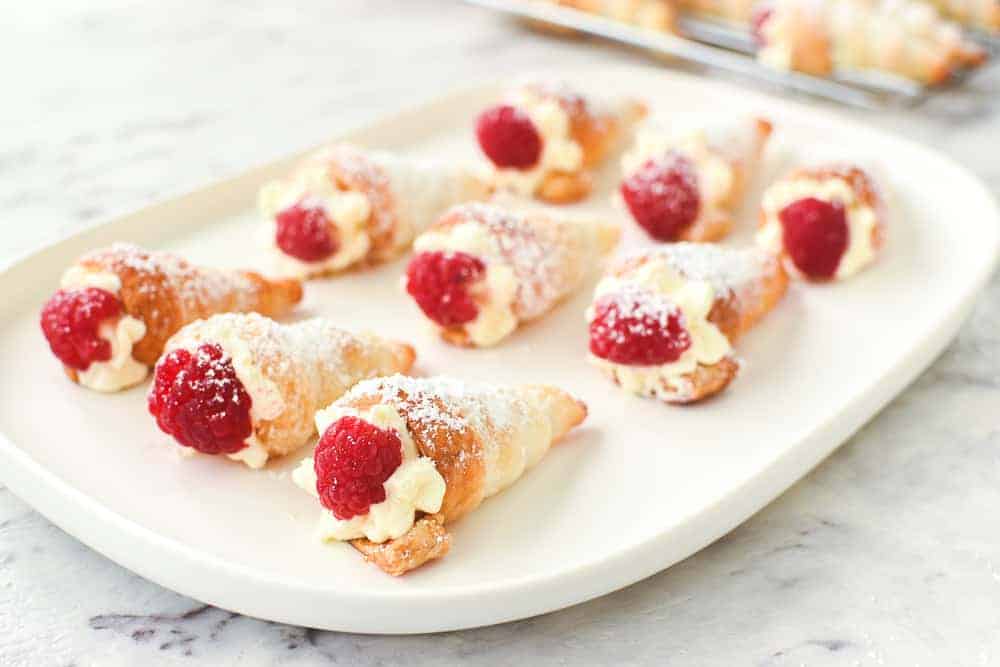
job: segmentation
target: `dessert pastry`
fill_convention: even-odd
[[[959,23],[980,29],[989,33],[995,33],[1000,32],[1000,0],[930,0],[944,15]]]
[[[409,345],[383,340],[371,334],[352,334],[335,327],[327,320],[315,319],[284,325],[256,314],[222,314],[187,325],[168,341],[165,354],[156,365],[154,382],[148,397],[148,407],[160,429],[185,448],[206,454],[224,454],[253,468],[262,467],[269,458],[285,455],[305,445],[314,432],[311,418],[316,410],[343,395],[354,384],[367,378],[410,370],[415,354]]]
[[[943,19],[932,5],[916,0],[773,0],[757,6],[752,22],[759,47],[758,58],[762,63],[781,69],[791,69],[825,77],[837,69],[873,69],[932,85],[947,81],[957,70],[981,64],[987,55],[982,48],[965,38],[958,26]]]
[[[580,200],[588,195],[592,188],[591,169],[602,163],[619,145],[635,122],[645,115],[645,106],[634,100],[605,101],[582,93],[564,84],[530,83],[514,89],[502,103],[482,112],[477,119],[476,133],[480,148],[495,168],[494,182],[497,187],[525,196],[535,196],[550,203],[562,204]]]
[[[415,253],[407,268],[404,284],[406,290],[446,341],[459,345],[483,347],[494,345],[510,334],[522,323],[542,316],[577,288],[618,240],[619,228],[589,219],[562,218],[545,211],[523,212],[513,211],[494,204],[473,203],[455,206],[414,242]]]
[[[361,263],[375,263],[393,258],[409,246],[414,237],[446,209],[455,204],[488,196],[490,189],[483,177],[470,168],[450,162],[427,160],[368,150],[345,144],[336,144],[318,151],[303,162],[285,179],[266,184],[259,193],[259,208],[268,222],[269,242],[273,244],[281,272],[300,277],[311,277],[331,274]]]
[[[323,508],[316,533],[322,541],[347,540],[370,561],[389,574],[400,575],[448,552],[451,539],[445,527],[473,510],[485,500],[512,485],[527,470],[539,462],[553,443],[586,418],[586,406],[562,390],[546,386],[503,388],[468,383],[446,378],[409,378],[397,376],[364,381],[332,405],[316,414],[316,427],[322,435],[312,458],[305,459],[293,473],[294,483],[318,499]]]
[[[712,245],[681,242],[627,257],[612,268],[596,289],[594,300],[587,312],[590,337],[590,361],[626,391],[642,396],[655,397],[669,403],[693,403],[722,391],[738,373],[739,365],[732,348],[738,339],[778,303],[787,288],[787,277],[779,262],[772,254],[756,248],[732,249]]]
[[[789,271],[793,275],[813,281],[838,280],[851,276],[873,262],[884,241],[886,213],[882,198],[872,179],[861,169],[851,166],[832,165],[815,168],[800,169],[770,186],[763,195],[757,241],[760,246],[782,256]]]
[[[678,5],[682,10],[738,24],[747,25],[753,12],[753,8],[758,0],[678,0]]]
[[[678,124],[676,119],[651,119],[637,128],[635,146],[622,158],[623,178],[619,191],[620,197],[633,219],[653,238],[660,241],[716,241],[728,234],[733,224],[732,211],[740,203],[746,181],[756,169],[772,129],[771,122],[761,118],[746,117],[734,119],[720,119],[694,124]]]
[[[661,32],[676,32],[676,10],[673,0],[542,0],[549,3],[584,11],[638,27]]]
[[[41,327],[52,351],[63,364],[67,376],[73,381],[98,391],[113,392],[141,383],[160,355],[168,338],[189,322],[218,313],[233,311],[257,311],[270,316],[279,316],[289,312],[302,298],[301,284],[295,279],[270,280],[250,271],[223,271],[195,266],[172,254],[144,250],[132,245],[119,243],[84,255],[62,275],[61,287],[42,308]]]

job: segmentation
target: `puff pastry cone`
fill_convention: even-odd
[[[761,247],[780,255],[789,273],[798,278],[813,281],[842,280],[855,274],[875,261],[885,239],[887,214],[883,198],[873,179],[863,170],[856,166],[834,164],[798,169],[768,187],[763,196],[756,240]]]
[[[322,541],[349,541],[366,559],[392,575],[401,575],[449,552],[451,540],[446,526],[476,509],[486,499],[506,489],[543,458],[550,446],[586,418],[587,406],[565,392],[551,386],[500,387],[468,383],[448,378],[408,378],[399,375],[362,382],[334,404],[316,414],[316,424],[321,437],[312,458],[306,458],[292,474],[295,484],[318,499],[323,508],[316,533]]]
[[[732,346],[782,299],[789,279],[778,260],[769,252],[757,248],[733,249],[714,245],[680,242],[626,257],[613,266],[596,288],[593,303],[587,312],[590,340],[589,361],[627,392],[676,404],[694,403],[723,391],[736,376],[740,366]]]
[[[637,129],[634,145],[622,158],[623,178],[616,196],[639,226],[654,240],[707,242],[716,241],[727,235],[733,227],[733,211],[741,204],[746,184],[758,168],[773,125],[764,118],[747,116],[703,119],[650,118]]]
[[[305,445],[314,433],[312,418],[315,411],[342,396],[352,386],[363,379],[410,370],[416,354],[408,344],[384,340],[372,334],[351,334],[320,318],[285,325],[254,313],[218,315],[188,324],[168,341],[165,354],[156,365],[154,381],[148,396],[148,407],[159,428],[181,445],[184,453],[222,454],[258,469],[270,458],[285,455]]]
[[[328,275],[362,264],[372,264],[395,258],[410,245],[414,237],[447,208],[458,203],[487,197],[492,190],[483,172],[451,161],[422,159],[340,143],[323,148],[307,158],[285,178],[268,183],[261,189],[258,198],[259,209],[266,220],[267,243],[273,247],[277,265],[281,273],[305,278]]]
[[[936,6],[944,15],[959,23],[982,30],[988,33],[995,33],[1000,32],[1000,0],[931,0],[932,4]]]
[[[521,196],[532,196],[552,204],[563,204],[578,201],[589,195],[593,186],[591,170],[603,163],[625,140],[634,124],[646,114],[645,105],[637,100],[623,98],[607,100],[586,94],[564,83],[543,82],[524,84],[510,91],[501,103],[482,112],[476,120],[476,134],[480,148],[494,167],[494,186]]]
[[[493,203],[474,203],[455,206],[415,241],[415,253],[408,265],[403,285],[427,319],[448,343],[470,347],[485,347],[497,344],[516,330],[522,323],[542,317],[566,297],[576,291],[585,279],[597,269],[604,255],[617,244],[620,234],[618,226],[587,218],[571,218],[544,210],[515,210]]]
[[[676,32],[677,13],[673,0],[542,0],[548,3],[570,8],[601,16],[638,27],[661,32]]]
[[[102,392],[115,392],[137,384],[144,380],[160,355],[168,338],[189,322],[218,313],[256,311],[271,316],[280,316],[289,312],[302,298],[301,283],[293,279],[271,280],[251,271],[226,271],[196,266],[173,254],[145,250],[131,244],[117,243],[112,246],[86,253],[63,273],[60,288],[43,307],[39,323],[52,352],[62,363],[67,376],[74,382]]]
[[[770,0],[756,7],[752,21],[755,37],[759,45],[758,58],[762,63],[781,69],[797,70],[825,77],[837,69],[876,70],[932,85],[946,82],[957,70],[976,66],[985,61],[986,53],[980,46],[967,39],[957,25],[944,19],[932,5],[916,0]]]
[[[677,4],[682,10],[733,23],[746,25],[750,19],[757,0],[678,0]]]

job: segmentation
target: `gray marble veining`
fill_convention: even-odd
[[[554,614],[490,628],[434,636],[374,637],[313,631],[241,617],[165,591],[101,557],[48,523],[5,489],[0,489],[0,665],[261,665],[466,663],[470,664],[871,665],[1000,665],[1000,440],[997,404],[1000,399],[1000,280],[994,282],[957,340],[918,381],[824,464],[751,520],[706,550],[659,575],[606,597]],[[449,87],[545,65],[644,61],[635,53],[600,44],[544,39],[483,11],[442,0],[341,0],[331,3],[198,3],[104,0],[90,3],[46,2],[6,7],[0,64],[5,93],[0,109],[1,262],[55,236],[322,140],[337,129]],[[917,111],[858,116],[936,146],[968,165],[1000,193],[1000,74],[995,71]]]

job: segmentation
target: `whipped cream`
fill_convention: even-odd
[[[218,317],[206,320],[198,331],[198,343],[214,343],[219,345],[225,354],[231,361],[237,377],[251,399],[251,422],[255,425],[263,421],[276,419],[285,409],[285,402],[279,386],[266,376],[259,364],[255,362],[253,355],[247,343],[232,325],[233,320]],[[254,435],[250,436],[246,447],[237,452],[226,455],[231,459],[239,461],[252,468],[261,468],[268,461],[268,452]],[[188,347],[191,341],[175,337],[168,344],[166,352],[179,347]]]
[[[518,108],[530,117],[542,139],[542,153],[537,164],[526,170],[504,168],[496,170],[495,181],[497,186],[524,196],[532,195],[550,172],[575,173],[583,167],[583,149],[572,137],[570,118],[557,99],[541,95],[526,86],[512,94],[506,102]]]
[[[415,245],[416,252],[442,251],[447,252],[463,252],[478,258],[486,264],[486,276],[472,288],[472,295],[479,308],[476,318],[462,326],[474,344],[481,347],[494,345],[516,329],[518,321],[513,309],[518,289],[518,282],[513,268],[508,265],[492,235],[481,224],[471,221],[462,223],[441,232],[431,231],[417,238]]]
[[[716,290],[710,282],[685,279],[662,259],[654,258],[639,267],[634,274],[624,278],[611,276],[603,279],[595,290],[595,302],[603,296],[622,292],[624,289],[637,287],[665,297],[677,307],[681,314],[683,324],[690,336],[691,346],[674,362],[653,366],[636,366],[615,363],[590,354],[590,362],[618,381],[622,388],[634,394],[669,399],[684,395],[690,390],[683,376],[696,370],[698,364],[711,365],[729,355],[732,349],[729,340],[708,318],[716,297]],[[593,304],[587,311],[588,321],[592,321],[596,313]]]
[[[93,361],[87,369],[76,372],[80,385],[102,392],[115,392],[139,383],[144,380],[150,369],[132,357],[133,346],[146,335],[146,325],[142,321],[129,315],[123,315],[116,318],[110,318],[101,323],[98,329],[98,336],[111,344],[111,358],[105,361]],[[75,264],[65,271],[61,280],[61,287],[65,289],[100,288],[120,298],[121,280],[115,273],[91,270]]]
[[[363,537],[377,543],[400,537],[413,526],[416,511],[435,513],[440,510],[446,489],[445,481],[430,458],[420,456],[404,420],[393,407],[381,403],[362,412],[350,407],[342,407],[335,404],[315,414],[318,433],[324,433],[327,428],[342,417],[349,415],[356,416],[380,428],[393,430],[401,438],[403,462],[384,483],[386,499],[370,507],[367,514],[355,516],[349,520],[340,520],[324,508],[317,527],[317,537],[322,541],[355,539]],[[303,459],[292,475],[293,483],[318,498],[313,458]]]
[[[367,196],[360,192],[338,190],[330,179],[327,167],[320,163],[308,163],[299,168],[288,181],[272,181],[263,187],[258,196],[258,206],[264,216],[273,223],[275,217],[283,210],[298,203],[310,208],[321,207],[337,231],[337,249],[331,256],[317,262],[304,262],[282,252],[275,244],[273,228],[269,229],[269,242],[274,246],[279,270],[286,275],[305,277],[318,273],[343,269],[363,259],[368,253],[371,246],[371,239],[368,233],[368,222],[372,213],[372,207]]]
[[[836,175],[822,179],[794,178],[776,182],[763,194],[762,205],[764,223],[757,232],[756,241],[758,245],[774,253],[781,253],[783,249],[783,229],[779,215],[784,208],[798,200],[809,197],[843,206],[848,225],[848,245],[837,267],[834,278],[840,280],[851,276],[873,262],[877,253],[872,240],[873,231],[878,223],[878,213],[874,208],[859,200],[850,183]],[[801,275],[792,262],[786,262],[790,271],[796,275]]]

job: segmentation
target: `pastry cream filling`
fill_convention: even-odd
[[[669,152],[674,151],[686,157],[693,163],[698,183],[699,194],[703,203],[708,206],[715,206],[727,201],[733,188],[735,179],[733,167],[723,154],[713,148],[705,131],[698,129],[677,136],[654,124],[637,132],[635,147],[622,158],[623,171],[626,177],[637,171],[649,160],[661,158]]]
[[[794,202],[804,198],[811,197],[828,202],[841,204],[844,208],[848,226],[848,245],[837,267],[834,277],[840,279],[850,277],[872,262],[877,254],[872,241],[872,233],[877,224],[877,212],[870,206],[860,201],[851,185],[842,178],[832,177],[824,179],[796,178],[777,182],[764,193],[762,207],[765,217],[765,222],[756,235],[757,245],[779,254],[783,247],[783,229],[779,216],[783,209]]]
[[[319,272],[343,269],[363,259],[368,253],[371,246],[371,239],[368,233],[368,222],[372,212],[371,205],[366,195],[355,191],[339,191],[330,180],[328,169],[323,163],[304,165],[287,181],[273,181],[263,187],[258,196],[258,205],[263,215],[272,221],[283,210],[299,202],[305,206],[322,208],[337,230],[337,249],[331,256],[316,262],[305,262],[287,255],[275,246],[279,267],[285,274],[303,277]],[[268,241],[275,245],[273,230]]]
[[[334,422],[347,415],[356,416],[380,428],[393,430],[400,438],[403,456],[402,463],[384,483],[386,499],[370,507],[368,513],[345,520],[337,519],[329,510],[323,509],[316,532],[321,541],[348,540],[364,537],[377,543],[400,537],[413,526],[416,510],[432,514],[439,511],[446,491],[445,480],[437,470],[432,459],[420,455],[403,419],[393,407],[379,404],[359,413],[355,408],[333,405],[318,412],[315,418],[318,431],[322,434]],[[303,460],[293,472],[293,483],[318,498],[313,458]]]
[[[95,390],[105,392],[114,392],[134,385],[144,380],[149,371],[147,366],[135,360],[131,355],[134,344],[145,336],[146,328],[144,322],[128,314],[101,322],[97,335],[111,344],[111,356],[109,360],[92,362],[88,368],[77,372],[79,384]],[[121,289],[121,282],[117,275],[109,272],[92,271],[80,266],[72,266],[64,273],[60,285],[66,289],[93,287],[107,291],[118,297]]]
[[[616,379],[625,390],[635,394],[668,398],[688,390],[683,376],[695,370],[699,364],[710,365],[718,362],[731,353],[731,345],[728,339],[708,318],[716,297],[714,288],[707,282],[686,280],[662,260],[656,259],[644,264],[629,278],[607,277],[601,281],[595,291],[595,302],[603,295],[620,292],[625,284],[635,285],[668,298],[681,312],[684,325],[690,335],[691,346],[674,362],[653,366],[636,366],[619,364],[590,355],[591,362]],[[587,312],[588,321],[593,320],[595,313],[592,305]]]
[[[495,182],[501,188],[511,190],[524,196],[531,196],[549,173],[554,171],[572,173],[579,171],[583,165],[583,149],[572,137],[570,119],[557,100],[543,97],[528,89],[521,89],[508,102],[525,112],[531,119],[542,139],[542,153],[537,164],[532,168],[525,170],[506,168],[496,169]]]
[[[479,308],[476,318],[462,326],[474,344],[482,347],[494,345],[516,329],[518,321],[513,309],[518,289],[518,282],[513,270],[505,260],[495,240],[483,226],[470,220],[450,228],[444,232],[430,232],[419,237],[415,243],[415,251],[420,252],[436,251],[453,252],[463,252],[477,257],[486,264],[486,274],[483,280],[473,288],[473,296]]]
[[[183,340],[177,345],[171,345],[169,350],[181,346],[193,351],[201,343],[213,343],[218,344],[231,361],[237,377],[251,399],[251,423],[255,425],[263,421],[276,419],[284,410],[285,402],[280,389],[276,383],[265,375],[259,364],[255,362],[251,350],[245,341],[241,338],[227,319],[212,319],[213,327],[203,327],[198,341]],[[252,433],[247,440],[247,446],[237,452],[226,455],[231,459],[239,461],[252,468],[262,468],[269,458],[268,452]]]

